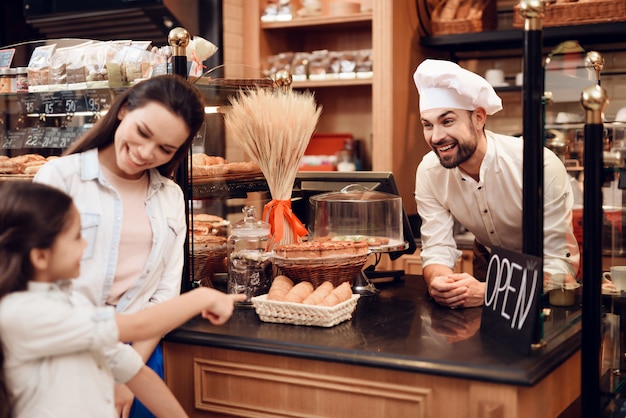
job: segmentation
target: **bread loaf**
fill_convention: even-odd
[[[308,297],[303,300],[303,304],[313,305],[317,305],[321,303],[327,295],[331,293],[334,289],[333,284],[329,281],[325,281],[314,290]]]
[[[287,294],[294,287],[293,281],[286,276],[280,275],[275,277],[269,290],[267,298],[269,300],[284,301]]]
[[[285,297],[285,302],[301,303],[315,290],[311,282],[303,281],[298,283],[289,291]]]
[[[319,305],[324,306],[334,306],[342,302],[349,300],[352,296],[352,290],[349,282],[344,282],[335,288],[331,293],[327,295]]]

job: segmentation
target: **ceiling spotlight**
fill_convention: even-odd
[[[164,16],[163,19],[163,24],[166,28],[170,29],[174,26],[174,22],[170,17]]]

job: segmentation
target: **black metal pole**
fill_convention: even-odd
[[[189,34],[184,28],[173,28],[168,35],[168,42],[172,49],[172,73],[180,76],[186,79],[188,74],[187,69],[186,46],[187,47],[191,38]],[[185,204],[185,215],[188,222],[190,218],[190,212],[189,203],[191,199],[191,195],[189,181],[188,162],[186,159],[178,168],[174,174],[176,183],[180,185],[183,193]],[[193,288],[193,284],[191,280],[191,274],[193,261],[191,252],[189,236],[189,228],[186,228],[186,237],[184,245],[184,263],[182,277],[181,292],[187,291]]]
[[[583,269],[582,317],[581,367],[581,405],[583,417],[599,416],[601,408],[600,401],[601,305],[602,245],[602,195],[601,191],[603,164],[603,126],[602,115],[607,102],[606,92],[600,85],[593,85],[583,90],[581,101],[586,113],[584,132],[584,155],[585,161],[583,203],[583,241],[582,254],[584,256]]]
[[[544,82],[542,49],[543,45],[543,37],[541,17],[543,16],[543,2],[539,3],[523,0],[520,4],[520,9],[525,18],[524,34],[523,91],[523,136],[524,140],[523,161],[523,253],[543,258],[543,227],[544,223],[543,200],[544,165],[543,146],[543,113],[542,100],[544,92]],[[539,322],[535,327],[534,343],[539,343],[542,338],[541,316],[537,315]]]

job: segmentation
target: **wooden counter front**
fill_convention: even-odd
[[[330,328],[323,328],[262,323],[252,309],[238,307],[229,323],[218,328],[200,319],[195,319],[167,335],[163,343],[166,381],[191,417],[432,417],[511,418],[534,417],[556,417],[579,397],[580,391],[580,312],[576,309],[555,308],[545,324],[546,347],[531,356],[523,356],[478,332],[481,308],[452,310],[438,306],[427,297],[422,278],[414,276],[397,283],[385,285],[379,295],[362,297],[352,320]]]

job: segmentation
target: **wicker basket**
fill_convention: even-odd
[[[321,306],[307,305],[299,303],[272,301],[267,301],[267,295],[256,296],[251,299],[254,308],[260,319],[265,322],[281,323],[299,325],[330,327],[350,319],[360,296],[359,294],[353,294],[351,298],[334,306]]]
[[[225,244],[217,247],[212,247],[194,248],[192,255],[193,272],[194,279],[200,281],[202,285],[209,287],[213,287],[212,280],[214,279],[214,275],[218,267],[223,265],[224,260],[227,256],[227,247]]]
[[[542,25],[546,27],[555,26],[567,26],[622,21],[626,21],[626,0],[589,0],[585,1],[547,3],[545,11],[545,15],[542,20]],[[514,15],[513,26],[519,28],[524,27],[525,18],[521,15],[518,4],[514,8]]]
[[[447,3],[452,0],[441,0],[434,9],[431,18],[431,26],[433,35],[441,35],[479,32],[493,30],[497,29],[497,5],[496,0],[484,0],[478,18],[472,19],[464,19],[463,16],[467,13],[464,8],[473,3],[475,7],[479,2],[473,2],[469,0],[461,0],[461,3],[456,13],[456,18],[452,20],[442,20],[442,13]]]
[[[309,281],[316,288],[325,281],[330,281],[335,287],[346,281],[352,286],[357,275],[361,270],[367,260],[368,254],[352,256],[308,259],[288,259],[275,256],[272,261],[280,273],[286,275],[295,283],[302,281]]]

